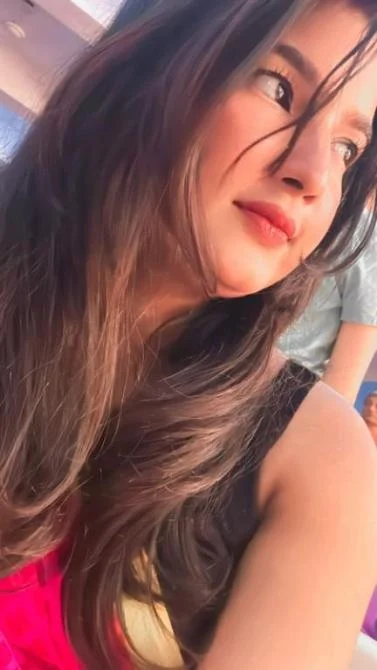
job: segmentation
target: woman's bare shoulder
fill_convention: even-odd
[[[354,642],[377,578],[377,456],[368,432],[359,417],[343,399],[320,382],[310,392],[287,429],[266,458],[261,471],[261,522],[244,555],[233,590],[209,655],[202,666],[202,670],[243,668],[306,669],[345,668],[352,653]]]
[[[318,382],[309,393],[278,442],[271,450],[262,467],[260,491],[260,502],[262,509],[275,494],[280,490],[290,491],[290,497],[295,498],[303,494],[324,500],[343,501],[351,492],[355,507],[371,504],[377,505],[377,450],[363,420],[348,402],[324,383]]]

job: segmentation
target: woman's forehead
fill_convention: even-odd
[[[363,12],[354,7],[351,3],[341,0],[323,1],[313,10],[304,14],[283,34],[282,41],[290,43],[297,48],[310,60],[317,71],[320,79],[325,79],[332,71],[354,48],[360,42],[368,25],[368,18]]]
[[[314,10],[305,14],[282,37],[281,42],[275,49],[283,60],[291,60],[290,65],[294,67],[304,81],[318,87],[348,55],[362,39],[368,24],[368,17],[350,3],[339,0],[332,0],[332,2],[324,1]],[[365,56],[358,65],[358,71],[346,83],[339,96],[339,104],[346,108],[348,115],[362,115],[372,122],[377,106],[377,44],[367,46]],[[330,80],[329,85],[334,84],[349,71],[352,61],[348,60]],[[289,51],[296,53],[296,59],[289,59]]]

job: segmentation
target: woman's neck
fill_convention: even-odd
[[[184,327],[187,319],[192,311],[204,304],[205,298],[193,284],[189,282],[184,283],[178,276],[169,273],[169,277],[158,276],[156,272],[153,276],[153,285],[145,282],[142,290],[135,290],[133,303],[134,307],[129,338],[119,359],[118,369],[113,398],[113,408],[118,409],[124,402],[130,387],[134,391],[150,373],[160,359],[160,351],[175,340],[179,333]]]
[[[145,283],[142,289],[136,292],[135,309],[136,318],[135,325],[139,335],[143,341],[148,340],[152,334],[167,324],[170,331],[169,324],[173,324],[206,302],[207,298],[204,294],[203,287],[181,268],[172,269],[168,272],[157,271],[150,275],[150,281]]]

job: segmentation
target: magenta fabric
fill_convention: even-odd
[[[63,551],[59,550],[50,554],[43,559],[25,567],[13,575],[0,580],[0,670],[84,670],[69,642],[63,624],[61,591],[63,575]],[[118,670],[132,670],[131,665],[122,658],[119,664]]]
[[[59,550],[34,563],[27,566],[11,576],[0,580],[0,670],[84,670],[67,638],[64,628],[62,612],[62,603],[63,557],[65,552]],[[132,670],[131,665],[122,659],[117,670]]]
[[[373,639],[377,640],[377,588],[376,588],[372,597],[363,626],[363,632]]]
[[[64,629],[62,613],[61,590],[63,573],[61,566],[60,553],[57,551],[50,554],[43,559],[27,566],[13,575],[0,580],[0,670],[84,670],[69,642]],[[372,638],[377,639],[377,587],[371,601],[363,626],[363,631]],[[126,667],[122,664],[124,670],[131,670],[131,666]]]
[[[0,580],[0,670],[83,670],[68,640],[64,630],[61,603],[62,572],[58,552],[54,552],[39,561],[25,567],[15,574]]]

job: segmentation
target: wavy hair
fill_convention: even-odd
[[[334,266],[342,253],[342,266],[355,259],[370,238],[375,215],[359,244],[343,259],[368,198],[374,202],[377,177],[377,134],[345,179],[342,202],[330,231],[309,260],[279,284],[253,296],[234,300],[212,300],[185,320],[183,332],[168,349],[158,350],[158,336],[143,344],[136,325],[135,286],[139,286],[149,261],[164,258],[163,239],[171,231],[208,296],[213,294],[213,278],[208,255],[200,237],[196,187],[202,137],[211,111],[249,76],[259,59],[299,15],[318,3],[307,0],[129,0],[109,32],[79,58],[58,87],[9,166],[0,173],[0,571],[2,576],[45,554],[72,535],[73,546],[65,580],[65,614],[72,641],[82,661],[92,670],[116,668],[123,651],[111,624],[117,616],[127,637],[127,617],[122,616],[122,593],[153,604],[163,598],[170,609],[182,598],[192,614],[216,598],[230,569],[218,536],[204,535],[205,523],[192,524],[192,518],[205,519],[217,483],[232,477],[273,395],[273,385],[265,389],[265,373],[275,339],[310,296],[314,273]],[[377,1],[354,1],[370,13],[370,29],[348,57],[349,73],[339,82],[325,81],[295,126],[290,150],[306,123],[344,84],[375,45],[377,29]],[[158,565],[160,540],[171,557],[163,595],[154,592],[152,566]],[[213,584],[204,569],[199,548],[225,560],[223,575]],[[255,467],[264,456],[264,445],[254,439],[250,458]],[[122,403],[114,410],[115,388],[122,388]],[[146,349],[153,349],[159,365],[149,365]],[[135,569],[135,561],[147,556],[143,575]],[[195,650],[187,649],[187,659],[196,658]]]

